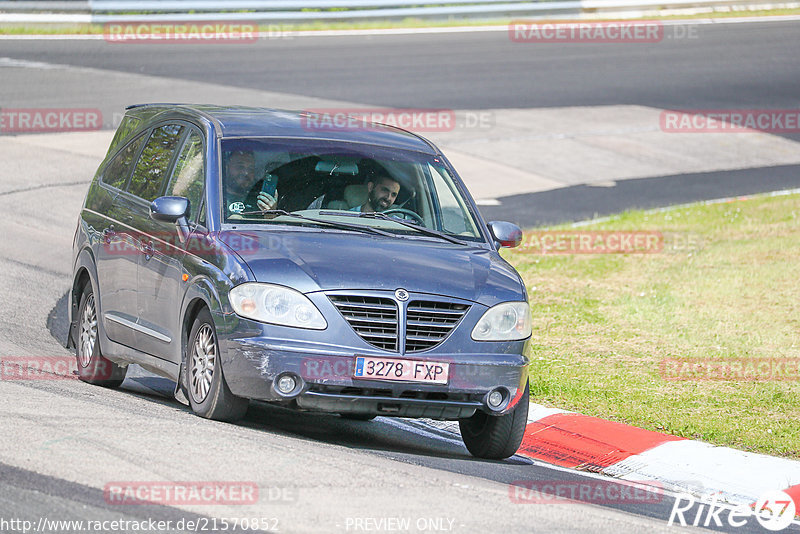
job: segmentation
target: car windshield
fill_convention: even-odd
[[[258,138],[252,139],[237,138],[222,140],[222,181],[224,222],[240,224],[286,224],[321,227],[338,225],[342,228],[357,226],[366,226],[394,234],[434,236],[438,233],[469,241],[483,240],[476,218],[441,158],[428,154],[355,143]],[[368,213],[381,213],[386,216],[359,216]],[[302,215],[298,217],[289,216],[283,212]]]

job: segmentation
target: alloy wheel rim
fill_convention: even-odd
[[[79,355],[79,362],[81,366],[85,368],[89,366],[95,348],[97,337],[97,317],[94,297],[91,293],[87,298],[81,318],[81,323],[79,344],[80,348]]]
[[[211,385],[216,364],[217,350],[213,331],[209,324],[204,324],[198,331],[192,349],[190,381],[191,381],[191,392],[193,397],[196,402],[203,402],[208,395]]]

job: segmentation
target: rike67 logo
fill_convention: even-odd
[[[675,524],[686,526],[721,528],[726,527],[753,527],[753,516],[761,527],[770,531],[782,531],[792,524],[797,510],[792,497],[783,491],[775,490],[763,494],[752,507],[745,504],[733,507],[718,502],[716,494],[710,499],[699,499],[687,494],[681,494],[676,496],[668,521],[669,527]]]

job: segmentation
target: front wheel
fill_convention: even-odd
[[[98,319],[96,301],[91,284],[88,283],[82,294],[78,309],[78,341],[76,346],[77,369],[80,380],[92,384],[112,388],[120,386],[125,379],[127,368],[118,365],[105,358],[101,353],[98,337]]]
[[[210,312],[205,307],[198,315],[193,325],[188,339],[186,364],[187,368],[187,387],[189,392],[188,399],[192,410],[199,416],[213,420],[233,422],[243,418],[249,405],[248,399],[234,396],[228,387],[222,371],[220,353],[215,328]]]
[[[472,417],[459,420],[460,429],[463,442],[472,455],[480,458],[491,459],[505,459],[515,454],[522,441],[526,427],[529,403],[529,388],[527,382],[522,397],[512,411],[502,416],[492,416],[478,410]]]

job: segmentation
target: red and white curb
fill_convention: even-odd
[[[660,433],[577,413],[531,404],[526,431],[517,455],[562,467],[591,472],[641,484],[651,483],[655,486],[679,493],[685,493],[704,499],[712,499],[734,505],[752,505],[763,495],[771,491],[783,491],[792,497],[798,510],[800,510],[800,462],[792,460],[736,450]],[[458,434],[458,423],[426,420],[426,425]]]

